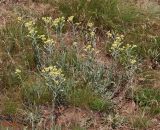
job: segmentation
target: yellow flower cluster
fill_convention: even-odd
[[[94,24],[90,22],[88,22],[87,25],[88,28],[89,26],[89,36],[92,38],[96,37],[95,36],[95,31]]]
[[[29,32],[29,36],[33,36],[33,35],[37,34],[37,32],[34,26],[35,26],[35,22],[34,21],[30,21],[25,23],[25,27],[27,28]]]
[[[132,65],[136,64],[137,62],[135,57],[131,54],[130,55],[129,52],[130,54],[132,50],[132,49],[138,47],[135,45],[126,44],[125,46],[121,46],[123,42],[122,42],[124,38],[124,36],[122,35],[117,34],[111,47],[110,51],[114,54],[115,52],[120,54],[120,58],[125,57],[123,56],[127,57],[128,56],[128,53],[129,55],[129,59],[127,58],[128,59],[127,62],[128,63]],[[108,37],[113,38],[113,34],[112,36],[111,32],[107,32]]]
[[[44,42],[44,43],[50,45],[48,44],[52,45],[50,44],[54,45],[54,40],[49,38],[45,41]]]
[[[65,81],[64,74],[62,74],[62,70],[57,68],[56,66],[50,66],[48,67],[44,67],[46,68],[42,69],[42,73],[48,74],[54,81],[56,84],[57,85],[58,85],[63,82]]]
[[[79,44],[77,42],[73,42],[73,46],[77,46]]]
[[[47,24],[51,23],[52,21],[52,17],[42,17],[42,20]]]
[[[60,18],[56,18],[53,22],[53,24],[56,28],[57,27],[61,24],[64,24],[65,20],[65,18],[63,17],[58,17]]]
[[[69,16],[67,21],[72,23],[74,18],[74,16],[70,16],[70,18]]]
[[[131,48],[132,49],[137,47],[137,45],[133,45],[127,44],[126,48]]]
[[[127,44],[127,45],[120,48],[118,49],[121,51],[132,49],[137,47],[137,45],[133,45]]]
[[[17,19],[19,23],[20,22],[22,21],[22,17],[18,17]]]
[[[88,25],[87,26],[91,28],[95,25],[94,24],[90,22],[86,24]]]
[[[132,65],[136,63],[137,61],[134,59],[130,59],[130,64],[132,64]]]
[[[53,20],[52,17],[42,17],[42,20],[47,24],[51,24],[51,26],[53,26],[58,27],[60,24],[63,25],[65,21],[65,18],[63,17],[55,18],[57,19]],[[71,21],[73,20],[73,16],[72,16],[67,19]]]
[[[113,35],[112,35],[111,31],[109,31],[105,34],[107,34],[108,38],[112,38]]]
[[[47,45],[54,45],[54,43],[55,43],[53,39],[49,38],[45,38],[47,37],[44,35],[39,35],[38,37]]]
[[[84,51],[89,52],[93,52],[95,49],[91,46],[93,45],[88,44],[90,45],[87,45],[84,49]]]
[[[20,74],[21,72],[21,70],[20,69],[16,69],[15,72],[15,74]]]
[[[124,38],[124,36],[122,35],[117,35],[117,36],[114,41],[111,47],[111,51],[117,50],[121,50],[121,48],[120,47]]]
[[[91,31],[90,34],[91,37],[95,37],[95,32],[93,31]]]
[[[38,38],[39,38],[43,41],[47,41],[45,40],[47,39],[45,35],[39,35]]]

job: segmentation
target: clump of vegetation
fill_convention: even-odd
[[[92,91],[88,89],[76,89],[72,91],[69,95],[69,102],[73,105],[79,107],[84,107],[85,108],[86,107],[87,108],[90,101],[93,100],[94,100],[94,95]]]
[[[52,98],[51,100],[52,96],[51,92],[46,88],[48,87],[44,84],[44,80],[42,78],[35,75],[30,75],[30,76],[27,80],[22,83],[23,85],[21,90],[21,94],[22,98],[26,103],[26,104],[30,105],[29,104],[33,105],[34,104],[40,105],[41,104],[51,104],[52,100]],[[34,78],[34,82],[33,80]]]
[[[20,31],[25,31],[27,34],[26,40],[30,41],[30,48],[33,52],[32,55],[35,69],[34,74],[36,76],[31,76],[31,72],[27,71],[28,64],[24,64],[26,71],[16,67],[13,73],[17,78],[20,82],[22,93],[22,99],[28,104],[39,104],[43,103],[42,97],[45,103],[47,101],[52,103],[52,109],[55,109],[56,101],[60,99],[59,95],[67,95],[71,92],[69,99],[72,104],[80,107],[82,106],[86,107],[87,106],[94,110],[101,111],[110,111],[111,104],[107,104],[108,102],[103,101],[103,98],[94,97],[95,95],[99,95],[102,97],[108,97],[109,101],[117,88],[117,84],[121,82],[121,79],[117,80],[109,76],[113,72],[116,76],[118,73],[118,71],[114,71],[118,66],[120,64],[124,65],[125,69],[124,73],[122,73],[121,76],[125,73],[131,80],[126,87],[130,86],[133,82],[133,78],[136,67],[136,59],[132,55],[132,49],[135,47],[130,45],[124,46],[122,45],[123,41],[123,35],[120,36],[116,34],[111,47],[110,51],[116,63],[111,65],[110,69],[106,70],[104,65],[102,65],[96,62],[96,55],[99,53],[96,49],[96,39],[95,28],[93,23],[88,23],[86,27],[86,33],[79,41],[77,33],[84,33],[83,30],[75,30],[75,26],[81,26],[74,22],[74,16],[70,16],[67,21],[67,24],[64,17],[60,17],[53,20],[51,17],[42,17],[42,24],[40,27],[44,31],[39,33],[39,24],[36,24],[36,19],[30,20],[26,19],[26,20],[21,17],[18,17],[18,21],[21,27],[22,26],[26,28]],[[63,29],[68,23],[73,29],[72,36],[71,47],[67,46],[64,42],[63,37]],[[88,41],[85,46],[84,44],[81,51],[79,49],[81,40],[83,40],[87,37]],[[103,85],[113,83],[114,83],[114,88],[110,89]],[[25,51],[26,51],[25,45],[19,44],[20,48]],[[24,52],[23,56],[18,59],[22,59],[26,56]],[[77,89],[75,86],[81,87]],[[107,35],[109,35],[113,38],[110,33]],[[73,59],[70,59],[72,55]],[[23,66],[20,63],[19,66]],[[87,88],[89,85],[90,89]],[[12,53],[8,52],[10,55]],[[23,35],[21,38],[23,39]],[[82,54],[84,55],[82,58]]]
[[[13,94],[9,94],[9,99],[13,97],[14,101],[6,100],[1,114],[15,115],[18,109],[22,109],[26,111],[27,119],[30,122],[32,129],[36,129],[38,122],[44,123],[50,122],[50,128],[56,126],[57,115],[62,114],[60,109],[67,106],[76,107],[83,109],[89,109],[96,113],[96,112],[109,115],[105,122],[109,127],[114,128],[118,127],[123,122],[118,108],[120,102],[126,100],[134,100],[140,109],[146,113],[131,119],[132,127],[140,129],[148,128],[150,123],[146,116],[154,116],[160,113],[160,90],[152,88],[157,86],[153,80],[158,80],[160,60],[160,41],[158,29],[159,27],[157,13],[155,18],[143,10],[137,8],[133,1],[128,2],[115,0],[71,0],[66,2],[65,0],[54,1],[35,0],[34,2],[48,3],[56,9],[58,17],[54,18],[46,12],[41,15],[33,15],[19,10],[17,17],[0,30],[0,52],[0,78],[0,87],[4,92],[11,93],[14,89],[18,94],[18,98],[15,98]],[[51,108],[51,112],[47,116],[47,121],[41,121],[42,114],[40,107]],[[140,87],[137,80],[142,71],[147,69],[153,72],[148,76],[148,71],[142,74],[142,78],[140,82]],[[72,129],[82,129],[81,125]],[[17,104],[20,99],[21,108]],[[55,128],[60,130],[62,126]],[[157,72],[153,71],[154,68]]]
[[[105,99],[95,98],[94,100],[90,101],[89,105],[92,110],[103,112],[107,112],[110,113],[114,111],[113,103],[112,103],[108,101],[103,100]]]
[[[112,102],[106,99],[106,101],[101,97],[97,95],[94,92],[93,93],[91,89],[86,88],[82,88],[80,89],[76,89],[72,91],[69,95],[69,99],[68,99],[70,104],[71,104],[78,107],[89,108],[96,111],[105,112],[111,112],[114,108],[112,107],[114,107]]]
[[[143,107],[144,106],[149,106],[152,102],[156,101],[154,102],[159,102],[160,100],[160,94],[159,90],[152,88],[143,88],[139,90],[136,92],[135,100],[136,98],[136,100],[139,104],[139,105]]]
[[[139,105],[141,107],[152,116],[154,116],[160,113],[160,94],[159,90],[152,88],[143,88],[141,89],[136,91],[135,96],[135,100]]]
[[[139,116],[132,119],[132,124],[133,128],[140,129],[147,129],[148,128],[150,124],[150,120],[146,117],[142,116]]]

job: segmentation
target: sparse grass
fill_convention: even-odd
[[[30,104],[34,105],[33,104],[41,105],[39,104],[51,104],[52,100],[52,95],[50,91],[49,91],[44,83],[44,80],[37,76],[33,74],[29,76],[28,80],[26,80],[23,84],[23,86],[21,90],[22,98],[28,105]]]
[[[136,100],[139,104],[140,106],[144,107],[145,106],[149,106],[149,105],[153,103],[151,102],[160,102],[160,90],[159,90],[152,88],[143,88],[139,90],[138,89],[135,96]]]
[[[107,101],[107,99],[105,100],[106,99],[95,98],[94,100],[90,101],[89,105],[91,109],[96,111],[110,113],[114,112],[114,107],[112,102],[111,101]]]
[[[149,122],[151,122],[147,117],[143,117],[142,115],[134,117],[131,119],[131,123],[133,128],[138,130],[147,129],[150,125],[151,123]]]
[[[135,100],[143,110],[151,116],[154,116],[160,113],[160,91],[159,89],[149,88],[144,88],[137,90],[137,92],[135,94]]]
[[[76,0],[68,2],[68,1],[66,2],[65,0],[61,0],[57,2],[59,9],[62,13],[63,15],[68,17],[68,16],[72,15],[76,17],[80,21],[92,21],[97,27],[104,28],[112,29],[112,28],[116,29],[120,29],[120,26],[124,24],[132,23],[137,20],[142,19],[142,16],[138,16],[140,15],[140,13],[134,4],[122,1],[114,0],[98,0],[100,1],[94,0],[87,1],[83,0]]]
[[[74,106],[81,107],[85,107],[83,108],[88,107],[89,102],[92,100],[94,100],[94,93],[89,89],[76,89],[72,91],[71,90],[71,94],[70,92],[68,99],[69,97],[69,102]]]
[[[89,108],[95,111],[104,112],[109,113],[114,111],[113,108],[114,110],[113,103],[108,99],[104,100],[103,98],[95,94],[91,89],[85,88],[79,88],[81,89],[76,89],[72,91],[69,95],[69,99],[68,99],[70,104],[74,105],[73,106],[85,108]]]
[[[74,127],[73,125],[71,129],[74,130],[86,130],[86,129],[81,127],[78,125],[74,125]]]

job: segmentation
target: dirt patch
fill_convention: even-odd
[[[106,128],[107,128],[103,119],[103,114],[97,113],[90,110],[82,109],[74,107],[69,107],[65,109],[62,107],[58,110],[56,110],[57,115],[56,124],[56,125],[60,126],[66,130],[70,130],[72,127],[76,125],[83,128],[87,128],[89,130],[96,130],[100,129],[102,130],[106,130]],[[51,123],[50,118],[51,113],[47,110],[45,110],[43,114],[43,118],[38,124],[38,128],[43,128],[43,126],[48,127],[52,126],[49,124]]]
[[[131,115],[135,113],[136,113],[136,112],[138,108],[138,107],[135,103],[134,101],[123,101],[120,106],[120,113],[123,115]]]
[[[137,2],[136,2],[138,7],[145,10],[150,12],[153,13],[159,12],[160,8],[160,1],[158,0],[137,0]]]
[[[13,14],[9,6],[7,6],[3,4],[1,4],[0,7],[0,13],[1,11],[0,16],[0,21],[1,25],[0,23],[0,28],[6,25],[7,21],[11,20],[13,16]]]

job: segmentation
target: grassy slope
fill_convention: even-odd
[[[144,16],[141,21],[134,19],[136,15],[130,15],[133,13],[129,7],[124,9],[130,11],[128,16],[124,11],[123,18],[126,23],[117,23],[117,21],[111,21],[104,26],[104,32],[106,31],[105,29],[112,28],[124,33],[126,35],[125,42],[128,43],[133,43],[139,45],[138,52],[144,62],[142,62],[144,67],[142,69],[144,73],[138,75],[140,84],[136,89],[135,96],[136,105],[129,106],[134,108],[138,103],[138,113],[134,110],[130,113],[128,113],[127,117],[131,118],[131,126],[140,129],[149,128],[150,123],[152,118],[155,121],[151,124],[157,124],[159,121],[157,117],[159,113],[159,99],[160,95],[156,92],[159,87],[159,73],[157,62],[159,62],[157,58],[157,53],[160,53],[157,45],[160,41],[159,22],[158,15],[157,13],[155,18],[155,12],[149,15],[147,13],[147,17],[150,19],[148,21],[144,20]],[[22,67],[25,63],[19,59],[19,55],[22,55],[21,48],[18,46],[21,41],[19,37],[19,32],[14,24],[9,22],[7,25],[8,30],[6,32],[2,30],[1,32],[1,36],[3,40],[1,42],[0,60],[1,68],[0,66],[1,74],[0,72],[1,79],[0,83],[2,83],[0,86],[4,90],[3,95],[4,101],[1,103],[2,113],[11,115],[15,115],[20,112],[16,109],[23,109],[24,106],[21,104],[25,101],[19,97],[21,97],[21,92],[17,86],[20,85],[13,75],[13,78],[12,76],[16,64]],[[7,12],[7,15],[4,12],[4,16],[11,16],[15,19],[17,17],[16,13],[27,15],[34,17],[39,17],[42,15],[50,15],[54,17],[53,13],[57,12],[48,5],[42,4],[37,4],[30,6],[25,6],[21,8],[18,3],[14,6],[11,5]],[[100,98],[95,100],[98,102],[91,102],[96,98],[92,98],[92,91],[90,94],[90,90],[83,90],[81,87],[76,93],[76,97],[72,92],[69,98],[76,99],[76,103],[74,100],[69,101],[74,105],[84,108],[88,107],[88,104],[92,104],[91,107],[93,109],[99,110],[103,109],[103,102]],[[8,49],[12,49],[11,57],[7,55],[4,51],[4,46],[3,41],[12,46]],[[29,78],[25,82],[25,84],[34,85],[33,79],[38,79],[31,74],[27,74]],[[112,117],[112,121],[110,125],[113,127],[120,123],[122,121],[117,117]],[[26,59],[30,62],[30,68],[33,72],[34,68],[34,64],[32,59]],[[43,104],[47,101],[52,99],[48,99],[48,95],[46,94],[47,97],[41,97],[45,100],[41,102]],[[15,11],[15,15],[9,11],[14,9]],[[64,15],[68,16],[73,15],[69,13]],[[112,15],[109,20],[113,20]],[[87,16],[87,20],[91,17]],[[154,44],[154,40],[158,43]],[[31,54],[27,57],[31,58]],[[129,116],[132,112],[133,116]],[[27,67],[23,69],[26,71]],[[25,95],[31,97],[32,92],[31,95]],[[77,12],[75,15],[80,14]],[[155,36],[156,40],[152,37]],[[94,7],[88,7],[91,9]],[[144,14],[146,18],[146,12]],[[86,15],[92,15],[91,13]],[[96,19],[92,19],[93,22]],[[83,96],[85,98],[79,98]],[[146,105],[140,105],[144,103]],[[4,9],[6,8],[4,4]],[[96,18],[94,15],[92,17]],[[102,25],[104,24],[102,20]],[[121,29],[121,24],[123,25]],[[89,100],[85,100],[89,98],[90,96]],[[9,34],[13,33],[14,35]],[[13,39],[15,40],[13,43]],[[156,69],[156,71],[152,69]],[[126,102],[124,99],[124,103]],[[122,111],[122,115],[124,114]],[[147,50],[152,49],[149,51]],[[69,120],[72,121],[73,119]]]

